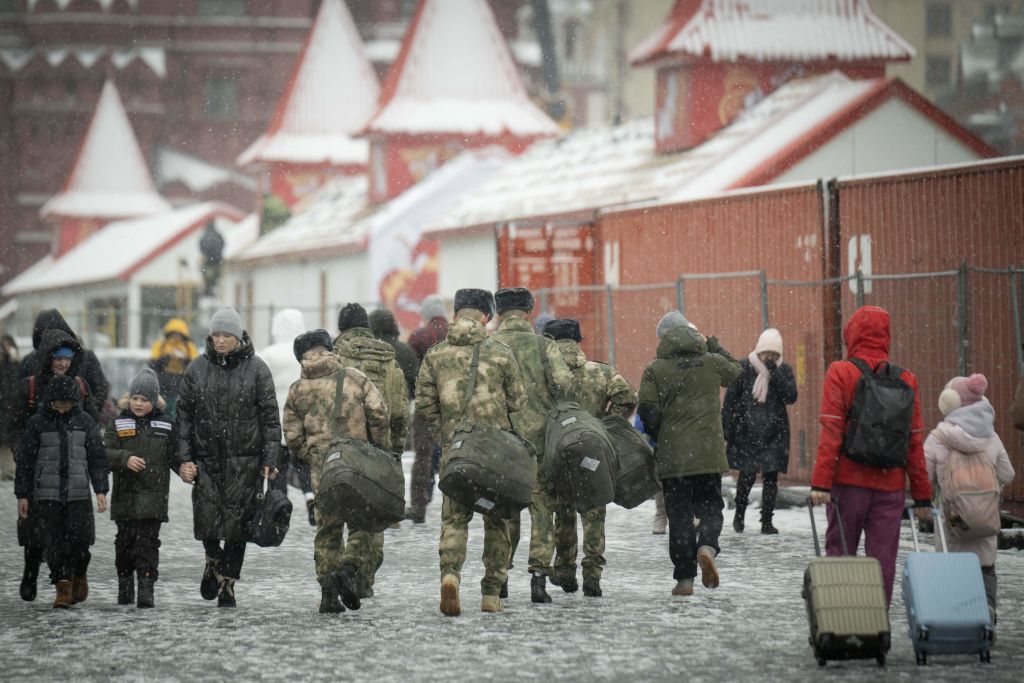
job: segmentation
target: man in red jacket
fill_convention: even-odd
[[[815,466],[813,471],[811,496],[813,504],[830,504],[833,498],[840,500],[843,525],[851,553],[855,553],[863,533],[866,554],[880,561],[887,601],[891,602],[901,521],[904,508],[906,481],[908,477],[918,517],[924,519],[930,515],[932,492],[925,465],[923,449],[923,424],[920,412],[920,398],[917,379],[912,373],[904,370],[900,378],[914,390],[914,405],[906,467],[878,468],[854,462],[843,451],[849,416],[861,372],[851,361],[845,360],[831,363],[825,378],[820,410],[821,429]],[[863,306],[853,314],[843,333],[849,357],[861,359],[874,371],[888,361],[890,342],[890,320],[888,312],[880,307]],[[826,552],[828,556],[843,555],[839,532],[832,505],[827,506]]]

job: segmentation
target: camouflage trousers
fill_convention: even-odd
[[[343,564],[351,564],[357,567],[356,579],[360,589],[374,586],[375,574],[383,562],[384,534],[364,531],[348,528],[348,538],[346,543],[344,532],[346,525],[343,519],[323,514],[317,510],[317,530],[314,540],[314,561],[317,580],[322,583],[324,579],[340,569]]]
[[[528,570],[532,572],[537,571],[549,576],[552,572],[552,561],[555,550],[553,519],[557,501],[555,496],[538,484],[534,489],[529,511],[531,519]],[[521,534],[521,523],[519,519],[509,520],[509,530],[511,541],[511,549],[509,557],[509,569],[512,565],[512,559],[518,546]]]
[[[555,511],[554,531],[556,547],[554,566],[556,574],[559,578],[574,578],[576,574],[576,561],[578,553],[578,542],[576,518],[577,514],[572,504],[559,504]],[[599,581],[606,561],[603,555],[605,548],[605,528],[606,510],[605,506],[599,506],[580,514],[583,530],[583,549],[582,572],[584,581],[589,579]]]
[[[461,570],[466,560],[468,537],[468,525],[474,514],[473,509],[462,505],[444,495],[442,507],[441,534],[439,544],[440,576],[455,575],[461,582]],[[483,514],[484,542],[482,559],[486,573],[481,581],[481,594],[487,596],[497,596],[507,577],[507,566],[510,548],[507,521],[500,518]]]

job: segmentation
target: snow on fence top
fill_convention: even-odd
[[[116,218],[138,216],[162,212],[171,208],[169,203],[157,193],[148,168],[116,88],[108,79],[103,88],[97,106],[72,170],[62,191],[48,200],[39,212],[41,216]]]
[[[365,129],[368,134],[404,133],[411,134],[444,133],[498,135],[505,133],[523,137],[553,135],[559,132],[557,125],[529,99],[507,45],[485,0],[422,0],[404,40],[401,52],[385,81],[379,109]]]
[[[364,140],[353,140],[351,135],[363,127],[376,110],[379,88],[377,77],[366,55],[361,38],[347,9],[341,0],[324,0],[292,78],[282,98],[268,131],[238,157],[237,163],[244,165],[258,161],[345,165],[366,165],[368,161],[368,143]]]
[[[910,60],[915,54],[913,47],[876,16],[866,0],[773,0],[759,3],[748,0],[678,0],[666,22],[629,54],[631,64],[640,65],[660,61],[709,59],[714,62],[722,62],[783,60],[797,62],[828,60],[843,62],[881,62]]]

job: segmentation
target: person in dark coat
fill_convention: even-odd
[[[18,391],[19,352],[14,338],[9,335],[3,335],[0,339],[0,480],[8,480],[14,478],[14,466],[13,451],[10,447],[9,418],[17,401]]]
[[[220,273],[223,261],[223,255],[225,244],[223,236],[217,230],[213,220],[207,224],[199,243],[199,247],[203,260],[202,272],[204,283],[204,296],[212,296],[220,278]]]
[[[412,439],[415,456],[411,474],[410,491],[410,504],[406,512],[408,518],[415,524],[424,523],[426,508],[431,500],[434,487],[434,475],[439,466],[440,448],[432,439],[427,425],[417,410],[413,420]],[[439,295],[430,295],[423,300],[419,313],[425,324],[413,332],[409,338],[409,345],[416,355],[417,360],[421,363],[429,348],[447,338],[448,324],[444,302]]]
[[[194,538],[203,542],[206,553],[206,563],[201,584],[201,595],[208,600],[218,598],[218,606],[235,607],[234,585],[240,574],[252,519],[255,513],[263,478],[276,478],[281,440],[281,427],[273,378],[266,364],[255,355],[253,345],[236,311],[226,305],[212,316],[205,352],[191,363],[186,371],[178,401],[178,433],[180,473],[186,483],[194,482],[193,497]]]
[[[404,375],[410,399],[414,396],[415,385],[419,367],[419,359],[411,346],[399,340],[399,328],[393,312],[387,309],[377,309],[369,313],[368,317],[371,330],[377,339],[387,342],[395,349],[395,357]]]
[[[778,489],[778,475],[788,471],[790,432],[787,406],[796,402],[798,393],[794,375],[790,366],[782,362],[783,343],[781,332],[771,327],[762,333],[754,350],[741,362],[742,370],[740,375],[727,391],[722,410],[723,431],[727,444],[729,467],[739,471],[733,527],[740,534],[744,528],[744,517],[750,492],[758,473],[762,473],[763,486],[761,516],[761,534],[778,534],[772,523]]]
[[[19,377],[24,378],[39,372],[39,352],[44,332],[49,329],[60,329],[77,340],[81,346],[81,341],[57,309],[49,309],[41,312],[37,317],[33,331],[33,351],[26,355],[22,361]],[[106,403],[109,397],[110,386],[103,372],[99,361],[93,352],[82,345],[83,355],[78,373],[88,384],[95,409],[93,416],[97,417],[98,413]]]
[[[174,426],[164,412],[166,404],[160,393],[160,386],[156,373],[145,367],[134,378],[127,394],[119,400],[120,414],[107,426],[104,439],[113,476],[113,489],[111,501],[111,519],[118,525],[115,540],[115,563],[118,579],[118,604],[125,605],[135,601],[135,577],[138,577],[138,608],[154,607],[154,585],[158,577],[158,572],[161,524],[168,521],[168,501],[171,469],[179,469]]]
[[[94,420],[80,408],[80,388],[72,377],[56,375],[47,386],[42,409],[30,418],[20,442],[15,487],[19,518],[27,521],[31,512],[35,535],[42,536],[51,580],[57,590],[53,608],[66,608],[88,598],[87,570],[91,559],[89,547],[96,539],[90,489],[95,492],[98,512],[105,512],[109,472],[105,450]]]

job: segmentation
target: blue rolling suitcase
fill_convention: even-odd
[[[977,654],[982,662],[990,661],[990,653],[994,632],[988,608],[979,561],[974,553],[948,553],[940,510],[934,509],[935,525],[943,552],[920,553],[916,525],[911,514],[914,550],[906,559],[902,577],[902,593],[907,613],[908,629],[919,665],[926,664],[929,654]]]

